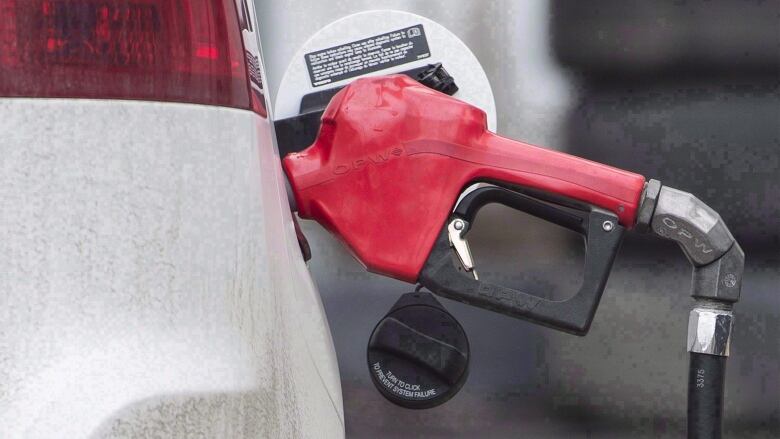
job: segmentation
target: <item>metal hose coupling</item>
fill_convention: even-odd
[[[721,305],[728,307],[739,300],[741,289],[745,258],[744,253],[725,224],[720,215],[692,194],[662,185],[658,180],[650,180],[646,185],[640,208],[637,215],[637,229],[650,233],[660,238],[676,242],[689,260],[693,268],[691,291],[693,297],[704,302],[711,301],[704,308],[720,309]]]
[[[715,307],[697,307],[690,312],[689,316],[687,346],[689,352],[721,356],[728,357],[734,317],[730,307],[719,306]]]
[[[693,267],[691,294],[697,301],[696,307],[690,312],[687,344],[689,352],[723,356],[728,356],[733,319],[732,306],[739,299],[744,268],[744,253],[719,215],[712,209],[693,195],[683,191],[664,186],[658,180],[651,180],[646,184],[637,218],[637,229],[678,243]]]

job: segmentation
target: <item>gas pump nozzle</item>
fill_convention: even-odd
[[[719,216],[695,197],[632,173],[562,153],[507,139],[488,131],[484,111],[426,87],[404,75],[358,79],[337,93],[325,110],[315,142],[302,152],[289,154],[283,161],[300,217],[314,219],[342,240],[367,270],[423,286],[438,295],[578,335],[587,334],[625,231],[635,229],[678,242],[694,268],[692,293],[699,303],[690,316],[689,347],[692,357],[689,390],[689,437],[715,437],[706,432],[719,431],[725,358],[728,350],[732,321],[731,306],[739,297],[745,255]],[[479,279],[465,238],[479,209],[489,203],[499,203],[573,230],[586,238],[586,266],[581,289],[567,301],[552,301]]]
[[[586,333],[604,287],[624,230],[633,228],[645,181],[643,176],[583,159],[505,138],[488,131],[484,112],[473,106],[433,90],[404,75],[358,79],[336,94],[325,111],[316,141],[304,151],[286,156],[283,163],[294,193],[299,216],[315,220],[341,239],[368,271],[427,286],[435,293],[577,334]],[[586,277],[579,294],[566,302],[553,302],[475,279],[463,237],[479,208],[488,203],[501,203],[568,227],[588,238]],[[449,260],[454,247],[466,272],[458,271]],[[476,182],[488,185],[461,197]]]

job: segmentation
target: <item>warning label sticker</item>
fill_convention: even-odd
[[[305,58],[312,86],[316,87],[380,70],[412,62],[421,59],[430,57],[430,51],[423,26],[421,24],[385,33],[364,39],[305,54]]]

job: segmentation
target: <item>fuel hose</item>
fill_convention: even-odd
[[[690,357],[688,392],[688,439],[721,439],[726,361],[728,357],[691,352]]]
[[[734,316],[729,308],[721,306],[717,308],[709,307],[698,307],[691,311],[689,322],[688,347],[690,353],[688,391],[687,427],[689,439],[720,439],[722,435],[722,427],[726,362],[729,352],[730,334]]]

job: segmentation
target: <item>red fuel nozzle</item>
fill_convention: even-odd
[[[437,237],[462,191],[473,182],[484,181],[503,186],[518,187],[598,207],[613,212],[624,227],[633,227],[645,179],[639,175],[562,153],[507,139],[488,131],[485,113],[476,107],[430,89],[403,75],[359,79],[340,91],[332,100],[324,113],[318,137],[308,149],[286,156],[283,164],[294,191],[300,216],[317,221],[341,239],[368,270],[410,282],[416,282]]]

